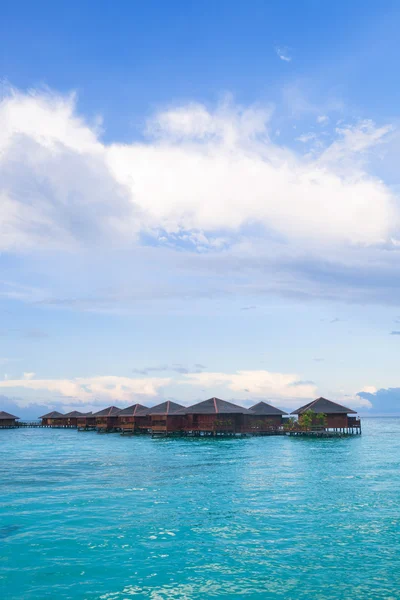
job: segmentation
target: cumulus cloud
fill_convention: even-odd
[[[160,389],[170,382],[170,378],[154,378],[138,379],[126,377],[110,376],[85,377],[69,379],[34,379],[34,373],[25,374],[24,379],[8,379],[0,382],[0,388],[22,389],[34,391],[46,391],[61,396],[59,403],[69,403],[73,399],[74,404],[81,403],[85,405],[90,404],[94,401],[114,401],[129,402],[138,396],[143,397],[155,397]]]
[[[355,393],[357,394],[343,394],[338,396],[335,400],[339,403],[345,406],[353,409],[359,411],[367,411],[369,412],[372,407],[371,403],[368,399],[363,397],[362,394]]]
[[[176,307],[186,299],[194,305],[199,299],[238,294],[238,289],[245,297],[269,294],[320,296],[369,300],[373,277],[388,282],[397,266],[398,211],[393,193],[383,182],[369,173],[364,163],[370,151],[385,140],[392,127],[376,127],[370,120],[337,129],[334,141],[315,155],[298,153],[270,139],[272,112],[271,106],[240,107],[227,100],[213,110],[196,102],[159,111],[144,125],[145,139],[129,144],[103,143],[99,122],[90,123],[78,114],[75,95],[64,96],[44,91],[23,94],[12,90],[0,102],[0,249],[7,252],[30,252],[40,274],[22,272],[28,281],[0,281],[0,296],[80,310],[112,310],[119,305],[130,307],[157,301]],[[36,288],[28,282],[41,280]],[[104,271],[110,283],[104,286]]]
[[[235,394],[235,397],[248,397],[249,393],[253,398],[276,399],[285,400],[285,406],[297,406],[299,399],[311,399],[317,396],[317,390],[316,385],[312,382],[306,381],[302,381],[298,375],[294,374],[271,372],[264,370],[247,370],[234,373],[206,372],[193,374],[189,374],[180,382],[214,390],[220,388],[226,388]]]
[[[10,379],[6,377],[0,381],[0,388],[10,390],[14,395],[13,402],[24,409],[37,405],[67,410],[77,409],[90,410],[108,404],[116,404],[122,407],[138,401],[151,405],[157,404],[164,397],[169,397],[184,405],[189,405],[199,400],[196,390],[201,390],[202,398],[217,396],[235,401],[244,406],[249,406],[261,399],[292,410],[321,395],[315,382],[301,378],[298,374],[274,372],[263,370],[243,370],[232,373],[199,371],[205,366],[198,364],[199,369],[195,372],[177,368],[175,377],[149,377],[135,378],[109,375],[66,379],[36,379],[34,372],[24,372],[22,379]],[[384,392],[368,385],[359,394],[349,395],[340,394],[332,399],[352,408],[359,409],[375,410],[376,406],[375,398]],[[396,389],[395,398],[400,397]]]
[[[325,241],[372,244],[388,239],[395,215],[392,196],[381,182],[348,164],[349,173],[340,173],[343,161],[381,141],[389,127],[375,128],[371,122],[338,130],[338,139],[316,160],[309,160],[271,142],[267,131],[271,110],[258,107],[242,108],[226,103],[213,112],[201,105],[191,104],[158,113],[148,123],[147,130],[151,135],[146,142],[127,145],[101,143],[97,130],[77,117],[74,98],[42,94],[28,95],[12,93],[0,103],[0,156],[2,205],[0,227],[2,248],[33,245],[40,235],[50,245],[84,242],[109,234],[123,235],[128,242],[140,231],[159,230],[172,234],[190,231],[206,234],[203,243],[208,244],[207,233],[212,235],[222,230],[237,231],[247,223],[256,221],[288,239],[304,238]]]
[[[384,388],[378,389],[373,386],[366,386],[358,395],[369,404],[368,414],[396,415],[400,415],[400,388]]]

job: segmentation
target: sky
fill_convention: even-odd
[[[151,406],[169,398],[186,406],[214,395],[249,406],[263,400],[290,411],[321,395],[372,416],[400,414],[400,174],[400,86],[398,80],[400,5],[396,2],[349,2],[231,0],[119,2],[91,1],[60,3],[4,0],[0,25],[0,409],[31,419],[48,410],[92,410],[109,405],[127,406],[136,402]]]

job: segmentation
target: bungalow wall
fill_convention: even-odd
[[[96,423],[96,418],[94,417],[83,416],[77,418],[77,427],[81,428],[88,427],[95,427]]]
[[[0,419],[0,427],[15,427],[16,425],[16,419]]]
[[[96,417],[96,428],[99,430],[106,430],[119,429],[119,425],[118,416],[111,416],[113,417],[107,416],[109,417]]]
[[[146,415],[142,416],[135,416],[134,419],[135,419],[134,426],[135,430],[144,433],[144,432],[148,432],[151,428],[151,416],[149,415]]]
[[[118,427],[123,431],[133,431],[144,432],[151,428],[151,417],[146,415],[147,416],[122,416],[118,417]]]
[[[242,414],[217,414],[190,414],[186,416],[185,430],[190,431],[209,432],[232,433],[241,432],[242,428],[243,416]]]
[[[66,427],[76,427],[77,425],[77,418],[75,417],[76,418],[70,417],[72,418],[66,417],[60,417],[57,419],[58,425],[60,425]]]
[[[61,417],[57,418],[43,418],[42,421],[42,425],[53,427],[60,427],[65,425],[65,420]]]
[[[122,432],[123,431],[133,431],[134,429],[134,417],[133,415],[131,416],[126,416],[118,417],[118,425]]]
[[[151,429],[152,433],[158,433],[162,434],[175,433],[181,432],[185,430],[185,422],[186,420],[184,415],[151,415]]]
[[[326,427],[330,429],[339,428],[346,428],[349,426],[348,423],[348,418],[347,414],[327,414],[326,417]]]
[[[361,423],[360,419],[356,416],[357,417],[351,416],[349,416],[348,419],[348,427],[351,428],[361,428]]]
[[[327,429],[346,429],[350,427],[359,427],[360,423],[359,419],[352,417],[348,417],[348,415],[343,413],[334,413],[330,414],[325,414],[325,425],[321,425],[317,418],[317,415],[313,415],[312,427],[324,427]],[[300,417],[301,420],[301,414]]]
[[[283,421],[282,415],[254,415],[244,414],[243,419],[242,432],[247,433],[261,433],[270,431],[280,427],[282,425]]]

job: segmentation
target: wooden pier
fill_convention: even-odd
[[[0,429],[15,429],[34,428],[57,429],[75,429],[80,432],[89,431],[95,431],[100,434],[107,434],[118,433],[125,437],[134,437],[146,435],[147,432],[153,438],[163,438],[167,437],[174,438],[230,438],[239,437],[243,438],[256,437],[285,436],[319,438],[342,438],[357,435],[361,435],[361,427],[349,430],[347,429],[330,430],[318,428],[305,429],[293,429],[277,428],[262,432],[246,432],[202,431],[177,431],[173,432],[151,431],[146,432],[142,431],[122,430],[119,428],[115,428],[107,430],[103,429],[98,429],[94,426],[82,427],[63,425],[48,425],[36,422],[21,422],[15,425],[0,425]]]
[[[76,427],[72,425],[62,424],[53,425],[49,424],[44,424],[41,422],[32,421],[30,422],[19,422],[16,424],[16,428],[39,428],[62,429],[75,429]]]
[[[78,425],[77,428],[77,429],[79,432],[90,431],[94,431],[96,430],[96,426],[95,425],[91,425],[83,426]]]

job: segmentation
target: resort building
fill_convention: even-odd
[[[0,411],[0,428],[9,428],[16,427],[17,425],[16,421],[20,418],[4,411]]]
[[[172,401],[167,401],[137,414],[140,416],[150,416],[150,427],[153,435],[167,435],[170,433],[174,433],[183,432],[185,425],[185,416],[181,412],[184,408],[183,406]],[[173,415],[179,411],[179,414]]]
[[[87,412],[89,413],[83,413],[81,416],[77,417],[77,426],[79,430],[86,430],[95,429],[96,425],[96,419],[92,412]]]
[[[78,418],[84,416],[85,416],[84,413],[77,411],[72,411],[63,415],[63,419],[65,426],[70,427],[77,427],[78,423]]]
[[[119,413],[122,411],[119,407],[111,406],[95,413],[94,414],[95,422],[97,431],[111,431],[119,429],[118,418]]]
[[[196,434],[211,434],[215,435],[222,434],[232,434],[242,432],[243,422],[244,415],[250,414],[248,410],[233,403],[216,398],[212,398],[203,401],[182,410],[178,413],[186,415],[185,424],[185,431]]]
[[[361,427],[360,418],[349,416],[347,415],[357,415],[356,411],[322,397],[317,399],[297,409],[290,414],[294,415],[298,415],[301,423],[301,417],[307,413],[312,415],[311,427],[318,427],[329,430],[339,431],[345,433],[361,433]]]
[[[243,432],[257,434],[268,433],[282,426],[283,422],[283,415],[289,414],[265,402],[261,401],[248,409],[248,413],[243,416]]]
[[[149,430],[151,426],[151,417],[147,413],[149,407],[139,404],[135,404],[120,411],[118,415],[118,423],[119,427],[123,433],[131,433]],[[138,416],[138,412],[143,414]]]
[[[52,411],[40,417],[43,426],[57,427],[61,427],[64,426],[64,420],[63,422],[64,415],[61,413],[57,411]]]
[[[77,428],[82,431],[95,429],[99,432],[148,433],[155,435],[180,435],[185,436],[216,435],[275,435],[327,437],[340,437],[355,434],[361,434],[361,422],[354,410],[322,397],[316,399],[293,411],[290,415],[298,415],[298,419],[284,419],[286,412],[263,401],[259,402],[248,409],[234,403],[214,397],[187,407],[171,401],[166,401],[150,408],[137,403],[123,409],[115,406],[110,406],[93,414],[72,411],[64,415],[57,411],[53,411],[41,416],[41,423],[17,422],[18,418],[5,412],[0,412],[0,428],[13,427],[54,427]]]

